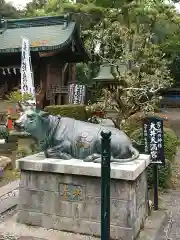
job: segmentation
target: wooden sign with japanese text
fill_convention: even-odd
[[[68,89],[69,95],[69,103],[76,104],[83,104],[85,103],[86,91],[86,86],[84,85],[74,83],[69,85],[69,91]]]
[[[161,118],[155,117],[148,117],[150,118],[146,118],[143,123],[143,135],[144,139],[145,153],[150,154],[152,162],[159,162],[165,165],[164,146],[164,138],[163,125],[163,121]]]

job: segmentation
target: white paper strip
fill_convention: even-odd
[[[35,99],[35,90],[34,85],[33,76],[31,68],[30,48],[29,44],[29,40],[27,38],[23,38],[22,43],[22,47],[21,64],[21,90],[22,96],[24,93],[28,93],[33,95]]]

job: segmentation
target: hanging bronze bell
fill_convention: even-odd
[[[102,82],[113,83],[115,80],[115,78],[112,73],[112,67],[108,64],[104,64],[100,66],[100,70],[98,74],[99,75],[92,80],[95,80],[97,82]]]

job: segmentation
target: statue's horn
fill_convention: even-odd
[[[25,111],[25,107],[23,105],[20,101],[18,101],[18,105],[20,109],[21,112],[24,112]]]

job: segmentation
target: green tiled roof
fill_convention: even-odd
[[[4,24],[4,29],[0,28],[0,53],[17,52],[21,52],[22,37],[25,37],[29,39],[31,46],[31,51],[44,51],[60,49],[65,46],[66,46],[72,41],[74,33],[76,29],[76,23],[73,21],[68,21],[66,18],[58,16],[59,17],[44,17],[28,19],[12,20],[7,20]]]

